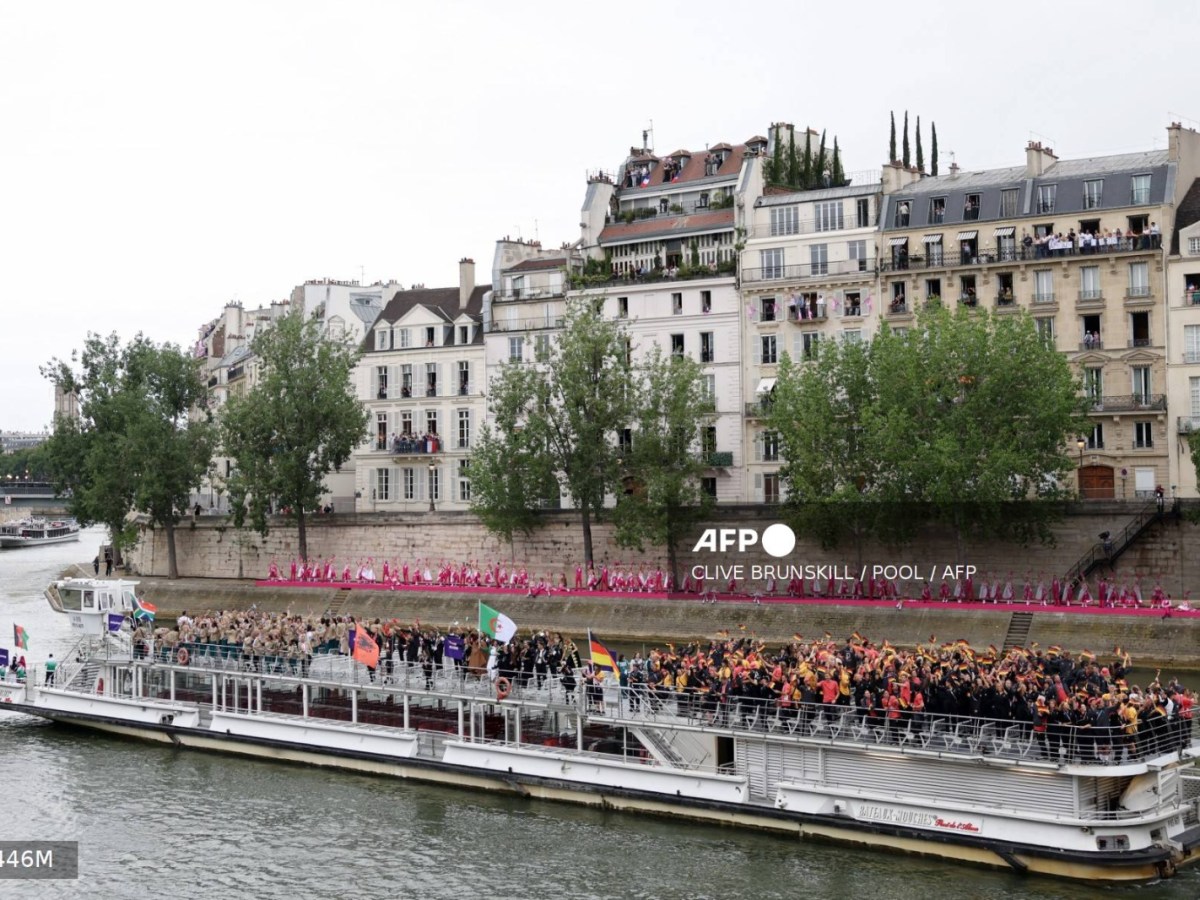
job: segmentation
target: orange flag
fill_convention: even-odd
[[[356,630],[352,658],[373,669],[378,666],[380,652],[378,644],[365,629],[357,628]]]

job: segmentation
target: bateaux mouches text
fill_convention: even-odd
[[[826,581],[879,579],[913,581],[949,581],[972,577],[977,573],[977,567],[970,565],[934,565],[924,569],[912,564],[872,564],[856,569],[846,565],[827,564],[753,565],[736,564],[730,565],[694,565],[690,570],[692,578],[708,581],[747,580],[755,581],[773,579],[786,582],[794,579]]]

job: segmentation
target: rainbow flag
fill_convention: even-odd
[[[608,671],[617,674],[617,655],[611,651],[600,641],[593,637],[589,629],[588,636],[592,665],[599,671]]]
[[[142,620],[154,621],[157,611],[157,607],[149,602],[140,599],[135,596],[133,597],[134,609],[134,618]]]
[[[27,630],[21,626],[14,624],[14,642],[17,648],[28,650],[29,644],[29,634]]]

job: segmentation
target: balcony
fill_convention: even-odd
[[[1017,304],[1014,295],[1010,290],[1006,292],[998,293],[996,297],[995,304],[998,309],[1015,309]]]
[[[976,308],[979,304],[979,298],[974,294],[960,294],[957,302],[961,305],[970,308]]]
[[[1093,400],[1089,412],[1093,414],[1109,414],[1127,412],[1152,411],[1166,411],[1166,394],[1136,394],[1132,395],[1105,396]]]
[[[440,439],[435,434],[424,438],[397,439],[382,447],[377,445],[377,449],[385,450],[394,456],[430,455],[443,452],[446,448]]]
[[[244,366],[236,366],[230,367],[227,372],[226,379],[227,382],[232,382],[240,378],[244,375]]]
[[[1151,289],[1149,285],[1132,285],[1127,288],[1125,295],[1125,302],[1127,306],[1145,305],[1153,303],[1153,299],[1151,295]]]
[[[1181,435],[1189,435],[1196,432],[1200,432],[1200,417],[1182,416],[1178,418],[1177,433]]]
[[[816,264],[782,265],[742,269],[741,278],[743,284],[783,281],[802,281],[808,279],[825,279],[834,277],[855,276],[869,277],[874,275],[873,260],[840,260]]]
[[[537,318],[510,320],[493,320],[487,330],[490,333],[515,333],[564,328],[565,320],[562,316],[549,320],[544,317]]]
[[[554,287],[549,286],[541,287],[528,287],[516,289],[509,291],[498,291],[493,293],[493,302],[505,302],[527,300],[539,300],[561,298],[565,296],[566,285]]]
[[[641,274],[587,275],[571,275],[570,280],[570,290],[583,290],[644,284],[649,284],[731,277],[737,273],[737,264],[735,259],[725,259],[714,265],[702,265],[694,267],[663,268],[651,270]]]
[[[773,403],[770,401],[757,401],[745,404],[745,415],[749,418],[753,418],[760,419],[765,418],[771,414]]]
[[[828,313],[824,302],[819,302],[815,310],[810,307],[805,307],[789,308],[787,311],[787,320],[798,324],[814,322],[825,322],[828,318]]]
[[[890,318],[911,318],[913,313],[909,305],[905,302],[898,303],[893,301],[888,307],[884,314]]]
[[[727,468],[733,466],[733,453],[721,451],[709,451],[706,458],[707,466],[711,468]]]
[[[1051,304],[1055,303],[1055,294],[1052,292],[1035,292],[1033,296],[1033,302],[1036,304]]]
[[[1128,348],[1148,347],[1153,346],[1151,338],[1129,338],[1127,342]]]
[[[1094,289],[1087,289],[1078,291],[1077,305],[1098,304],[1102,304],[1104,300],[1101,289],[1098,288]]]
[[[1052,249],[1049,245],[1036,245],[1026,248],[1019,246],[1011,249],[994,246],[981,247],[976,251],[968,253],[935,250],[927,255],[917,253],[901,259],[891,258],[879,259],[879,271],[884,272],[918,269],[947,269],[971,266],[999,265],[1072,259],[1123,253],[1140,253],[1154,248],[1142,245],[1138,235],[1117,241],[1114,237],[1101,243],[1082,245],[1078,243]],[[923,244],[922,248],[941,245]]]
[[[1078,345],[1078,349],[1081,351],[1100,350],[1104,349],[1103,343],[1103,339],[1099,337],[1094,337],[1089,340],[1081,340]]]

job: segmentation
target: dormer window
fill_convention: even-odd
[[[709,204],[709,193],[701,193],[697,201],[697,208],[708,208]]]
[[[425,347],[435,347],[436,332],[436,328],[431,326],[425,328]]]
[[[981,203],[981,195],[977,194],[967,194],[964,203],[964,221],[976,220],[979,218]]]
[[[398,346],[403,349],[411,348],[411,333],[410,329],[405,328],[399,330],[399,339]]]
[[[461,325],[459,328],[459,345],[465,345],[471,343],[471,327],[467,325]]]
[[[375,349],[379,351],[391,349],[391,328],[381,328],[376,331],[376,342]]]

